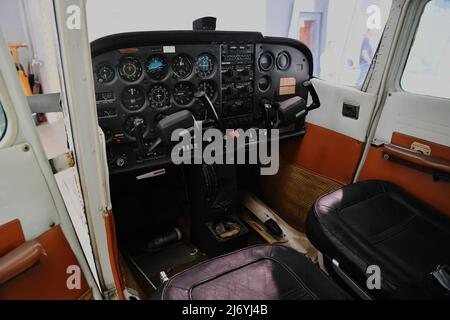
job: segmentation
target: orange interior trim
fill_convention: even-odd
[[[23,299],[36,300],[75,300],[83,296],[90,289],[80,268],[80,284],[79,288],[69,289],[67,285],[67,279],[75,273],[67,273],[69,266],[79,266],[78,262],[69,244],[63,234],[61,227],[58,225],[48,230],[38,237],[36,239],[43,247],[48,255],[41,257],[39,264],[29,269],[0,287],[0,300],[19,300]]]
[[[413,142],[418,142],[429,146],[431,150],[431,156],[441,158],[450,161],[450,147],[428,141],[421,139],[416,138],[411,136],[396,132],[394,132],[392,136],[391,142],[392,144],[407,148],[409,149]]]
[[[364,147],[363,143],[355,139],[325,128],[312,124],[306,123],[306,135],[298,139],[290,139],[283,142],[280,146],[280,153],[285,159],[294,164],[323,176],[345,184],[351,183],[353,178]]]
[[[434,182],[431,174],[416,169],[402,164],[398,162],[383,159],[383,148],[379,147],[371,147],[362,171],[358,179],[360,181],[372,179],[378,179],[390,181],[399,185],[416,197],[427,203],[439,211],[450,217],[450,182],[442,181]],[[438,150],[435,144],[432,148],[432,154],[442,156],[448,151],[444,150]],[[395,139],[395,145],[407,140],[402,140]],[[431,143],[421,140],[421,143],[432,145]],[[420,142],[417,138],[412,140]],[[449,147],[439,146],[444,149]],[[391,140],[394,144],[394,139]]]
[[[0,256],[2,256],[9,252],[18,247],[25,242],[25,240],[23,232],[20,221],[17,219],[11,221],[0,226]]]
[[[114,216],[113,215],[112,209],[109,209],[107,215],[105,215],[105,224],[107,236],[109,256],[115,283],[119,299],[124,300],[124,294],[123,292],[125,288],[125,282],[120,268],[117,242],[115,230]]]

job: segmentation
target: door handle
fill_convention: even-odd
[[[391,144],[386,144],[382,146],[383,156],[385,160],[398,159],[405,161],[413,165],[419,166],[436,172],[441,172],[446,174],[450,174],[450,161],[445,159],[429,155],[426,155],[420,152],[411,150],[406,148]]]

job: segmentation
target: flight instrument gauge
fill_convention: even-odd
[[[186,82],[180,82],[174,87],[173,98],[176,103],[180,105],[187,105],[193,100],[194,96],[194,91],[193,87],[190,83]]]
[[[131,86],[127,88],[122,92],[121,100],[122,98],[122,103],[127,110],[132,111],[136,111],[140,109],[144,106],[145,102],[145,94],[139,86]]]
[[[111,65],[107,64],[103,64],[99,66],[98,65],[96,72],[96,78],[98,83],[107,83],[111,82],[114,78],[115,74],[114,68]]]
[[[118,69],[119,74],[122,79],[126,81],[133,82],[137,80],[141,77],[142,73],[142,66],[140,61],[136,58],[132,56],[126,56],[122,58],[121,58],[119,62]]]
[[[161,108],[170,105],[170,92],[168,88],[165,85],[161,84],[156,84],[150,88],[150,90],[148,94],[151,105],[156,108]]]
[[[214,65],[214,60],[212,56],[208,54],[202,54],[197,58],[196,65],[197,75],[203,78],[209,77],[214,71],[215,66]]]
[[[168,71],[168,65],[167,61],[165,57],[161,55],[151,55],[147,60],[145,64],[146,70],[147,73],[150,78],[157,81],[162,79],[167,75]]]
[[[185,55],[177,55],[173,60],[172,65],[172,69],[174,74],[176,78],[182,79],[187,78],[191,73],[193,69],[193,64],[189,56]]]
[[[216,92],[216,91],[214,83],[212,81],[206,80],[208,81],[203,81],[199,83],[198,90],[200,91],[204,91],[205,93],[212,102],[215,96]]]

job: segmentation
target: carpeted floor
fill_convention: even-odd
[[[304,232],[305,221],[309,210],[316,200],[323,195],[340,188],[342,184],[301,168],[284,160],[280,159],[280,166],[278,174],[271,176],[261,176],[261,199],[278,213],[281,218],[294,228],[300,231]]]

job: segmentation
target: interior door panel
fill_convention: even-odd
[[[67,271],[68,266],[79,266],[78,262],[64,235],[59,225],[51,228],[39,236],[35,240],[45,249],[45,254],[40,258],[39,262],[0,286],[0,300],[16,300],[31,299],[46,300],[50,299],[67,300],[83,299],[92,298],[91,291],[82,272],[80,271],[80,288],[69,289],[67,285],[67,280],[70,275]],[[0,248],[0,256],[3,258],[9,252],[26,242],[23,234],[19,220],[17,219],[0,226],[0,237],[2,240],[2,244]],[[3,239],[8,240],[3,243]]]
[[[49,189],[41,187],[46,185],[46,181],[42,173],[32,147],[28,144],[21,144],[0,150],[0,191],[0,224],[8,222],[17,218],[21,221],[26,239],[32,239],[38,236],[48,229],[51,224],[59,222],[56,208]],[[26,179],[27,183],[23,184]]]
[[[280,155],[291,163],[308,170],[314,173],[339,182],[342,184],[347,184],[351,183],[364,148],[364,143],[348,136],[326,128],[309,123],[306,123],[306,134],[303,138],[289,140],[284,142],[280,145]]]
[[[367,130],[371,119],[376,100],[376,95],[371,93],[364,92],[356,88],[337,84],[319,79],[313,79],[312,82],[320,98],[321,103],[321,107],[313,112],[309,113],[306,120],[310,123],[323,127],[362,142],[366,141]],[[344,104],[357,107],[359,110],[358,118],[356,119],[349,117],[343,115],[343,110]]]
[[[376,131],[375,138],[380,141],[386,142],[390,142],[394,132],[398,132],[418,138],[450,147],[450,103],[448,99],[434,97],[414,94],[402,91],[398,92],[389,93],[384,106]]]

